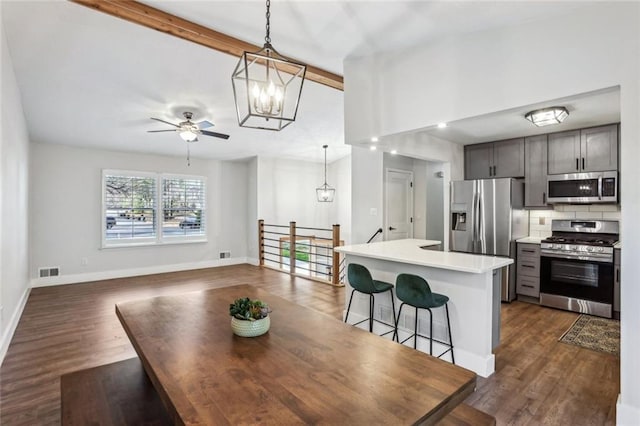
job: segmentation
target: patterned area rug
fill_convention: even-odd
[[[572,326],[560,337],[559,341],[566,343],[601,352],[617,355],[619,356],[620,338],[620,322],[617,320],[608,319],[586,315],[579,316]]]

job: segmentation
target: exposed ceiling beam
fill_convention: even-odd
[[[245,51],[254,52],[259,51],[262,47],[238,39],[167,13],[157,9],[132,0],[69,0],[71,1],[131,22],[175,36],[233,56],[240,57]],[[340,90],[344,90],[343,77],[339,75],[307,64],[306,79]]]

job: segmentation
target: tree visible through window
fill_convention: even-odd
[[[205,201],[204,182],[200,179],[195,179],[163,178],[162,182],[163,192],[163,215],[162,230],[164,235],[204,235],[204,226],[205,226],[203,214]]]
[[[104,245],[120,245],[190,240],[201,241],[205,238],[205,211],[206,191],[204,178],[193,176],[176,176],[139,172],[105,171],[103,172],[104,228]]]

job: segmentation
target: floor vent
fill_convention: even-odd
[[[60,275],[60,268],[58,267],[45,267],[43,268],[39,268],[39,277],[42,278],[51,277],[55,277]]]
[[[231,255],[230,251],[223,251],[219,253],[219,258],[222,259],[230,258],[231,256]]]

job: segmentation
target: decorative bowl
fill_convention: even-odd
[[[256,337],[265,334],[269,330],[270,326],[270,318],[268,315],[267,317],[253,321],[247,320],[241,320],[231,316],[231,326],[233,333],[239,336],[244,337]]]

